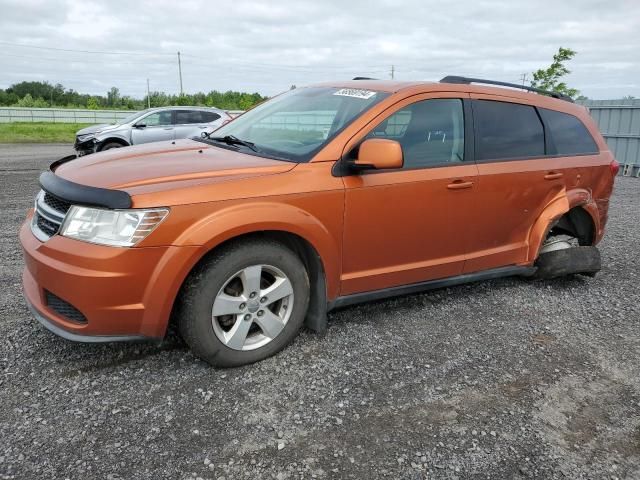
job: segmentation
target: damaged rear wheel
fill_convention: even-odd
[[[599,250],[594,246],[580,246],[575,238],[564,236],[552,236],[547,239],[542,247],[538,258],[535,264],[537,268],[534,278],[539,279],[551,279],[574,274],[581,274],[593,277],[601,268],[601,258]]]

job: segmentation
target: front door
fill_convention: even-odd
[[[404,164],[403,169],[393,170],[367,171],[346,176],[343,264],[341,295],[370,291],[458,275],[462,273],[468,244],[468,232],[476,185],[477,169],[475,164],[465,159],[465,118],[462,94],[420,95],[399,103],[380,118],[381,122],[362,138],[386,138],[398,141],[403,148]]]
[[[170,140],[174,140],[174,130],[173,111],[169,110],[160,111],[152,113],[138,120],[132,129],[132,144],[135,145],[145,143]]]

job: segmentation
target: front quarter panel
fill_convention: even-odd
[[[294,234],[308,242],[316,251],[322,260],[327,280],[327,294],[330,299],[338,295],[341,263],[344,193],[342,180],[331,176],[329,164],[302,164],[287,174],[270,176],[271,195],[170,206],[171,211],[165,220],[140,246],[153,246],[166,245],[198,247],[189,262],[188,271],[205,255],[226,241],[247,234],[265,231],[276,231]],[[218,185],[219,189],[234,188],[236,192],[244,190],[247,195],[261,191],[256,187],[268,179],[263,177],[242,182],[231,182],[229,186]]]
[[[115,138],[125,141],[129,146],[131,143],[131,125],[124,125],[119,128],[100,133],[101,134],[96,135],[96,140],[98,143],[102,143],[106,140],[110,139]]]

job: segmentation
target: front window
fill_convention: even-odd
[[[143,124],[147,126],[165,126],[172,125],[172,111],[166,110],[151,114],[141,119],[139,123]]]
[[[387,93],[362,89],[322,87],[297,88],[274,98],[258,106],[217,130],[212,136],[218,138],[231,136],[253,144],[258,154],[298,162],[308,161],[325,145],[356,118],[388,95]],[[252,153],[252,149],[246,149],[247,153]]]
[[[402,147],[404,158],[404,169],[419,168],[457,163],[464,161],[464,120],[462,99],[430,99],[414,103],[396,112],[379,124],[368,134],[366,138],[384,138],[398,141]]]
[[[130,123],[134,121],[142,116],[148,112],[148,109],[144,109],[146,110],[139,111],[132,114],[118,121],[117,123],[122,125]]]

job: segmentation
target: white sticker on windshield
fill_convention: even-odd
[[[376,95],[376,91],[371,91],[359,89],[343,88],[334,93],[333,95],[336,95],[352,97],[364,99],[368,99]]]

